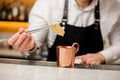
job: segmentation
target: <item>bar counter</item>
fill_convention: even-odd
[[[120,80],[120,65],[92,65],[89,67],[84,66],[86,65],[80,64],[75,64],[75,67],[73,68],[63,68],[57,67],[56,62],[39,61],[27,60],[14,59],[10,59],[0,58],[0,80]]]

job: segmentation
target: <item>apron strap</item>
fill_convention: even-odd
[[[69,0],[65,0],[64,9],[62,21],[61,26],[65,28],[66,25],[68,20],[68,6]]]
[[[68,21],[68,6],[69,0],[65,0],[64,9],[63,16],[61,24],[61,26],[65,28]],[[100,15],[99,4],[99,0],[98,1],[98,2],[95,8],[95,15],[94,13],[95,19],[95,23],[99,24],[100,20]]]
[[[99,0],[98,1],[98,2],[95,8],[95,15],[94,13],[95,18],[95,22],[99,23],[100,21],[100,13],[99,4]]]

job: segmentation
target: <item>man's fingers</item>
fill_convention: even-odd
[[[31,43],[28,42],[31,40],[31,36],[28,34],[26,34],[26,38],[24,40],[21,44],[20,47],[21,51],[24,50],[22,51],[27,50],[28,50],[27,45]],[[29,45],[29,47],[30,47],[30,46]]]
[[[35,42],[31,35],[29,33],[27,37],[27,38],[23,43],[21,46],[22,51],[21,49],[21,51],[26,52],[33,49],[35,46]]]
[[[26,51],[33,49],[34,47],[31,48],[31,44],[32,46],[36,44],[34,42],[33,44],[33,39],[31,38],[26,46],[27,47],[23,49],[24,52],[28,52]]]
[[[77,63],[80,64],[78,63],[83,64],[84,62],[83,57],[86,55],[81,55],[83,56],[76,56],[75,59],[75,63]]]
[[[93,57],[89,57],[88,60],[87,58],[85,64],[89,65],[94,62],[95,64],[94,58]]]
[[[21,28],[17,31],[21,34],[26,31],[24,28]]]
[[[14,35],[9,39],[8,38],[8,42],[11,46],[12,45],[16,42],[20,35],[21,34],[17,33]]]
[[[22,33],[26,31],[24,30],[26,29],[20,28],[18,32],[9,39],[8,38],[8,42],[10,45],[14,45],[14,44]]]
[[[31,34],[27,33],[25,29],[21,28],[20,28],[18,32],[9,39],[8,42],[12,47],[22,52],[26,52],[29,51],[29,50],[34,48],[35,44],[35,43],[34,39],[33,39]]]
[[[93,56],[94,58],[94,54],[85,54],[87,55],[83,55],[85,56],[81,59],[86,62],[87,60],[88,62],[90,58],[90,61]]]
[[[35,41],[32,37],[31,39],[30,48],[30,50],[34,48],[35,46]]]
[[[82,55],[80,56],[76,56],[75,59],[81,59],[86,55]]]
[[[14,46],[17,48],[19,48],[21,44],[22,44],[25,39],[27,35],[26,33],[22,33],[18,39],[13,45]]]
[[[93,61],[89,64],[97,64],[98,66],[99,63],[95,61]]]

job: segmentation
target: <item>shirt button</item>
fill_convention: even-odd
[[[93,28],[96,30],[98,30],[98,27]]]
[[[95,25],[98,26],[98,23],[96,21]]]

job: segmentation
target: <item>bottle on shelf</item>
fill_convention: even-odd
[[[25,4],[24,6],[23,1],[20,1],[19,9],[19,13],[18,20],[21,21],[25,21]]]
[[[28,21],[29,13],[31,9],[32,6],[29,4],[26,6],[25,17],[25,21]]]
[[[0,21],[2,17],[1,15],[3,14],[1,14],[2,12],[2,4],[0,7]]]
[[[3,21],[7,19],[7,18],[6,5],[4,0],[2,4],[1,15],[1,20]]]
[[[12,11],[13,21],[17,21],[18,19],[18,12],[19,14],[18,5],[18,0],[14,0],[13,6],[12,7]]]
[[[8,1],[10,2],[6,2],[9,0],[3,0],[2,2],[1,0],[2,5],[0,5],[1,6],[0,9],[0,20],[5,21],[23,21],[27,22],[28,20],[29,13],[31,9],[33,3],[31,1],[26,4],[24,0],[10,0]]]
[[[7,11],[6,9],[7,15],[7,19],[8,21],[12,21],[12,4],[10,2],[7,6]]]

